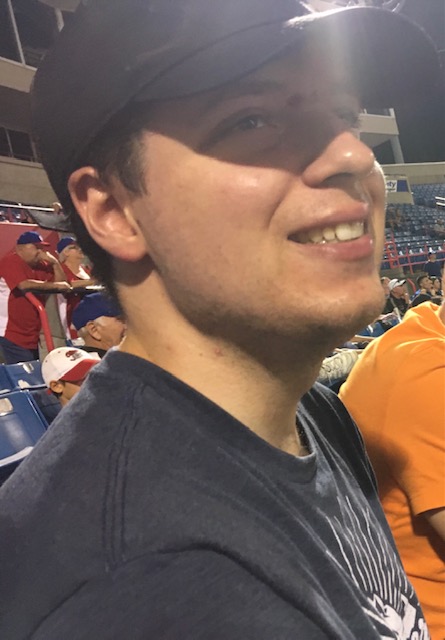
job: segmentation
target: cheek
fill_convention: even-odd
[[[216,159],[196,154],[189,150],[181,162],[171,163],[169,168],[155,162],[150,172],[149,183],[149,206],[151,210],[144,223],[148,239],[152,239],[151,253],[155,258],[160,245],[165,252],[174,238],[175,251],[179,254],[207,250],[212,254],[218,247],[226,250],[242,241],[246,231],[252,234],[267,227],[277,208],[287,192],[291,178],[286,172],[267,168],[250,167],[226,163]]]
[[[374,169],[370,175],[367,182],[367,188],[371,198],[374,212],[374,228],[377,246],[379,250],[383,250],[384,239],[386,192],[385,181],[383,172],[380,166],[376,162]]]

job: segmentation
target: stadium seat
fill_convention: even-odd
[[[10,378],[13,390],[33,389],[45,387],[41,372],[41,364],[39,360],[34,361],[5,365],[8,377]]]
[[[0,395],[5,394],[3,393],[8,393],[13,390],[13,385],[10,378],[9,377],[6,369],[6,365],[1,364],[3,365],[0,365]]]
[[[45,389],[30,390],[29,392],[35,402],[43,415],[48,425],[51,423],[61,410],[61,405],[56,396],[45,388]]]
[[[47,425],[41,413],[28,392],[14,391],[0,397],[0,484],[6,480],[18,465],[29,453],[45,432]]]

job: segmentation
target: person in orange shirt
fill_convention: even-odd
[[[408,311],[402,322],[369,345],[340,390],[340,395],[362,432],[378,481],[380,498],[406,571],[419,597],[433,640],[444,640],[445,636],[445,302],[440,307],[430,302],[426,302]]]

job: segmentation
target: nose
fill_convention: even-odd
[[[328,143],[311,163],[307,165],[302,175],[303,180],[309,187],[316,187],[338,176],[352,176],[358,179],[363,179],[372,172],[375,165],[375,157],[371,149],[350,131],[342,131],[328,142]]]

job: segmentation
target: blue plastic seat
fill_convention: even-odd
[[[41,363],[38,359],[34,361],[5,365],[7,373],[11,381],[13,390],[33,389],[45,387],[41,372]]]
[[[47,424],[37,406],[28,392],[15,391],[0,397],[0,484],[14,471],[17,466],[31,451],[34,446],[46,431]]]
[[[0,395],[11,392],[13,389],[13,385],[9,377],[7,372],[6,365],[1,364],[0,367]]]
[[[38,389],[29,391],[30,394],[43,415],[48,425],[51,423],[61,410],[61,406],[60,402],[56,396],[45,388],[46,389]]]

